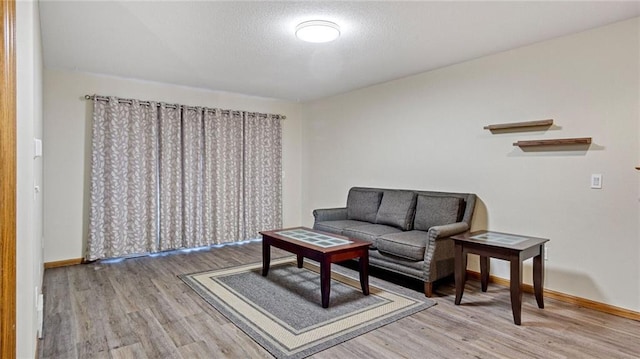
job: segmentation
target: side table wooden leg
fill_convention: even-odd
[[[458,305],[461,303],[461,300],[464,290],[466,274],[466,262],[467,264],[466,256],[463,252],[463,246],[459,244],[455,244],[455,256],[454,273],[456,293],[455,300],[455,304]]]
[[[321,292],[322,308],[328,308],[329,303],[330,291],[331,267],[331,261],[327,258],[323,258],[320,263],[321,288]]]
[[[485,256],[480,256],[481,281],[481,288],[482,292],[486,292],[487,291],[489,278],[490,266],[489,257]]]
[[[544,308],[543,294],[544,274],[544,263],[543,259],[544,255],[544,243],[540,247],[540,254],[533,258],[533,277],[534,291],[537,304],[539,308]]]
[[[521,289],[522,277],[522,262],[518,256],[510,258],[510,291],[512,310],[515,324],[520,326],[521,322],[522,291]]]
[[[303,266],[303,256],[299,254],[297,256],[297,266],[298,268],[302,268]]]
[[[270,245],[267,240],[266,241],[263,237],[262,246],[262,253],[263,261],[262,276],[267,276],[269,270],[270,262]]]

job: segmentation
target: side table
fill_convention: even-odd
[[[449,237],[455,242],[455,283],[456,291],[455,304],[460,305],[464,289],[466,277],[467,255],[469,253],[480,255],[481,283],[481,290],[486,293],[489,276],[489,257],[510,261],[510,293],[512,310],[515,324],[520,326],[521,322],[522,290],[522,264],[524,260],[533,257],[533,280],[535,297],[539,308],[544,308],[543,297],[544,245],[549,239],[531,237],[490,231],[475,231]]]

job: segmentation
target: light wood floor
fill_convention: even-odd
[[[129,259],[110,264],[98,263],[50,269],[46,269],[44,282],[45,300],[44,337],[39,344],[39,358],[272,358],[269,354],[186,286],[176,275],[261,261],[261,246],[258,242],[237,246],[228,246],[205,251]],[[640,322],[613,316],[549,299],[545,299],[545,310],[538,309],[532,295],[524,293],[522,326],[513,325],[508,288],[492,285],[485,294],[480,291],[478,282],[469,279],[461,306],[453,305],[454,289],[452,283],[444,283],[436,287],[435,299],[438,305],[316,354],[312,358],[634,358],[640,357]],[[421,283],[407,282],[418,291],[422,289]],[[287,254],[274,249],[273,258]]]

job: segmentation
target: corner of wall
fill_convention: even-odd
[[[42,139],[43,129],[43,69],[42,46],[38,3],[34,1],[17,1],[16,4],[17,86],[17,199],[18,209],[16,221],[17,233],[16,271],[17,280],[16,337],[16,353],[18,358],[34,358],[37,352],[37,342],[39,323],[39,299],[41,294],[44,271],[43,260],[43,158],[34,156],[34,138]]]

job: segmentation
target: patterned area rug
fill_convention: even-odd
[[[329,308],[323,309],[321,305],[319,268],[316,263],[305,260],[304,268],[297,268],[294,257],[272,260],[268,277],[261,277],[261,263],[178,276],[190,287],[243,331],[277,358],[303,358],[437,304],[421,293],[370,277],[370,296],[362,295],[357,272],[333,264]]]

